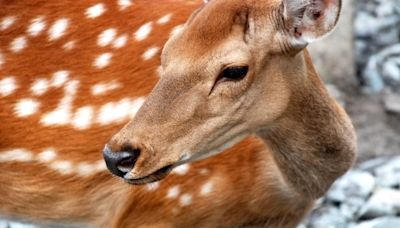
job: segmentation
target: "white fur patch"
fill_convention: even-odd
[[[54,170],[60,172],[60,173],[65,175],[72,174],[73,172],[73,165],[71,161],[55,161],[51,163],[50,162],[50,167]]]
[[[53,76],[51,82],[50,81],[51,86],[58,88],[64,85],[69,79],[69,75],[70,75],[69,71],[58,71],[53,74]]]
[[[149,191],[154,191],[159,188],[160,185],[159,182],[153,182],[155,183],[150,183],[146,185],[146,190]]]
[[[54,160],[57,156],[57,154],[55,150],[53,149],[48,149],[42,152],[37,155],[37,160],[43,163],[48,163]]]
[[[69,24],[69,20],[66,18],[61,18],[63,19],[59,19],[56,21],[54,23],[50,28],[48,32],[49,34],[49,40],[52,41],[56,40],[62,37],[65,33],[67,29]]]
[[[157,24],[164,24],[168,23],[171,19],[172,17],[172,13],[168,14],[164,16],[157,20]]]
[[[118,0],[118,5],[120,10],[124,10],[133,4],[131,0]]]
[[[179,202],[181,206],[187,206],[191,204],[192,202],[192,195],[185,193],[187,194],[183,194],[179,199]]]
[[[63,45],[63,48],[68,51],[73,49],[75,46],[75,41],[69,41]]]
[[[5,30],[9,28],[15,23],[16,19],[16,17],[14,16],[8,16],[4,18],[3,18],[1,22],[0,23],[0,31]]]
[[[168,190],[167,195],[166,197],[170,199],[175,199],[179,196],[180,192],[180,187],[178,186],[174,186],[172,187]]]
[[[208,195],[212,192],[214,187],[214,183],[211,181],[208,182],[201,187],[200,194],[204,196]]]
[[[159,52],[160,48],[158,47],[152,47],[148,49],[142,56],[143,60],[150,60],[152,58]]]
[[[112,46],[113,44],[113,47],[117,49],[121,48],[125,46],[128,40],[128,36],[125,34],[122,35],[118,37],[114,40]]]
[[[177,34],[181,33],[184,28],[184,24],[180,24],[182,25],[178,25],[176,26],[171,30],[170,37],[176,36]]]
[[[12,94],[16,91],[17,87],[17,84],[15,78],[11,76],[4,78],[0,80],[0,96],[4,97],[8,96]]]
[[[30,25],[27,30],[27,32],[29,35],[34,37],[37,36],[45,29],[46,25],[43,15],[32,20]]]
[[[105,83],[99,83],[93,86],[92,85],[91,92],[92,90],[92,95],[96,96],[103,95],[111,91],[121,88],[122,86],[121,84],[115,81],[111,81],[113,82]]]
[[[0,154],[0,162],[28,162],[32,160],[33,156],[34,155],[30,152],[26,150],[22,149],[15,149],[10,151],[2,152]]]
[[[15,108],[15,112],[18,117],[26,117],[35,114],[38,110],[40,106],[40,103],[34,99],[21,99],[21,100],[17,102]]]
[[[34,94],[32,95],[40,96],[44,94],[48,91],[50,85],[49,80],[41,78],[43,79],[38,79],[34,81],[31,87],[31,92]]]
[[[116,34],[117,34],[116,29],[112,28],[111,28],[103,31],[98,37],[97,45],[104,47],[111,44],[115,38]]]
[[[95,67],[101,69],[106,67],[110,64],[112,56],[112,54],[110,53],[104,53],[100,55],[95,59],[94,64]]]
[[[69,123],[71,118],[71,116],[72,104],[76,94],[79,85],[79,81],[78,81],[72,80],[74,81],[70,81],[64,86],[65,94],[63,98],[62,98],[57,107],[55,110],[42,116],[41,121],[42,124],[46,126],[53,125],[65,125]]]
[[[19,36],[12,41],[10,45],[10,50],[15,53],[18,53],[22,51],[27,45],[27,40],[25,36]]]
[[[179,175],[184,175],[188,173],[189,169],[189,165],[188,164],[185,164],[175,167],[171,173]]]
[[[82,107],[77,110],[72,120],[72,125],[77,129],[83,130],[88,128],[92,123],[94,112],[93,108],[89,106],[85,106],[87,107]]]
[[[87,9],[85,13],[86,17],[91,18],[91,19],[96,18],[102,15],[106,10],[104,4],[100,3],[99,3],[87,8]]]
[[[142,41],[146,39],[150,34],[152,30],[153,22],[148,22],[140,27],[135,33],[135,39],[138,41]]]

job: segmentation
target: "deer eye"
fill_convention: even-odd
[[[221,74],[219,78],[224,81],[239,81],[241,80],[247,75],[249,67],[247,66],[232,66],[234,67],[229,67],[224,69]]]

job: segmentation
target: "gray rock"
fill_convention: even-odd
[[[347,222],[344,216],[340,213],[339,209],[338,209],[334,207],[325,207],[320,209],[319,209],[317,213],[313,214],[307,227],[314,228],[347,228]]]
[[[390,217],[385,217],[381,218],[375,219],[374,220],[361,223],[355,226],[354,228],[399,228],[400,226],[400,218]]]
[[[360,170],[369,172],[373,172],[376,168],[386,164],[393,158],[387,157],[379,157],[369,160],[366,161],[358,165],[356,168]]]
[[[365,202],[365,200],[358,197],[353,197],[355,198],[350,198],[345,201],[341,204],[339,209],[341,213],[347,220],[348,221],[353,221],[358,215],[358,213],[361,208]]]
[[[375,187],[375,178],[370,173],[363,171],[352,170],[345,175],[334,183],[331,189],[327,194],[327,199],[330,201],[339,202],[343,202],[351,197],[354,197],[362,199],[366,199]]]
[[[355,30],[357,37],[369,37],[367,36],[373,37],[380,33],[383,30],[393,27],[395,28],[400,19],[396,16],[395,15],[386,17],[383,19],[378,18],[369,13],[362,11],[357,13],[357,15],[355,19]]]
[[[388,161],[388,163],[378,167],[374,170],[374,172],[376,176],[376,182],[378,186],[382,187],[386,187],[390,188],[391,187],[395,187],[400,185],[400,157]],[[398,105],[400,106],[400,99],[397,101],[399,101]]]
[[[359,213],[360,217],[365,218],[374,218],[384,216],[393,216],[400,213],[400,191],[392,189],[384,188],[378,188],[372,196],[362,208]]]
[[[396,113],[400,114],[400,95],[392,93],[389,93],[385,95],[384,100],[385,109],[390,112]]]

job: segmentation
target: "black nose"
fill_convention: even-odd
[[[124,147],[122,151],[116,152],[111,151],[108,146],[106,146],[103,151],[103,155],[108,169],[115,175],[121,177],[123,177],[134,168],[136,161],[140,154],[140,150],[138,149],[133,149],[130,147]]]

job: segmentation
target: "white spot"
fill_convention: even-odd
[[[168,14],[162,17],[158,20],[157,19],[157,24],[165,24],[169,22],[171,20],[172,14]]]
[[[118,3],[120,10],[124,10],[128,7],[132,5],[132,1],[130,0],[118,0]]]
[[[86,162],[80,162],[82,163],[78,163],[77,168],[78,175],[86,177],[91,175],[94,174],[95,170],[95,169],[94,165],[92,165]]]
[[[152,30],[152,26],[153,22],[149,22],[143,25],[136,31],[135,35],[135,39],[138,41],[142,41],[146,39],[150,34]]]
[[[37,160],[41,162],[46,163],[53,161],[57,156],[57,154],[55,150],[51,149],[48,149],[44,151],[37,155]]]
[[[3,19],[0,23],[0,31],[5,30],[7,29],[15,23],[16,19],[17,18],[13,16],[9,16],[4,18]]]
[[[32,84],[31,89],[32,93],[37,96],[40,96],[46,93],[49,87],[49,81],[46,79],[38,79]]]
[[[199,172],[201,175],[205,175],[209,173],[209,170],[204,168],[202,169],[200,169]]]
[[[191,204],[192,200],[192,196],[189,194],[184,194],[179,198],[179,202],[181,206],[187,206]]]
[[[208,182],[201,187],[200,194],[204,196],[205,196],[211,193],[213,189],[214,185],[212,181],[210,181]]]
[[[109,65],[112,57],[112,54],[110,53],[104,53],[102,54],[96,58],[94,62],[94,66],[100,69],[105,67]]]
[[[107,167],[104,160],[102,160],[104,159],[100,160],[94,164],[94,171],[99,172],[106,171],[107,169]]]
[[[97,120],[99,124],[104,125],[110,124],[113,123],[120,123],[124,121],[130,117],[131,109],[132,102],[128,99],[124,99],[118,102],[111,102],[106,104],[101,107],[99,115]]]
[[[110,91],[118,89],[122,87],[122,86],[120,83],[113,81],[109,83],[100,83],[93,86],[92,87],[91,89],[92,93],[94,96],[103,95]]]
[[[69,20],[65,18],[64,18],[57,20],[50,28],[48,32],[49,34],[49,40],[53,41],[58,39],[64,35],[69,23]]]
[[[58,71],[54,73],[51,81],[51,85],[54,87],[58,87],[57,88],[62,86],[68,81],[69,77],[69,71]]]
[[[30,26],[29,26],[27,31],[30,36],[37,36],[43,31],[46,26],[46,24],[44,20],[44,17],[38,17],[34,19],[31,22]]]
[[[122,35],[115,39],[113,43],[113,47],[118,49],[124,47],[126,45],[128,38],[129,37],[125,34],[123,35]]]
[[[152,47],[148,49],[142,56],[142,57],[144,60],[148,60],[152,58],[157,54],[160,49],[161,48],[156,47]]]
[[[32,153],[26,150],[22,149],[15,149],[10,151],[2,152],[0,154],[0,162],[27,162],[32,161],[33,155]]]
[[[66,175],[67,174],[71,174],[73,171],[73,166],[72,162],[68,161],[55,161],[50,164],[50,166],[52,169],[57,171],[61,173],[62,174]]]
[[[0,80],[0,95],[4,97],[7,96],[11,95],[17,88],[17,86],[16,81],[14,77],[10,76],[11,77],[7,77]]]
[[[180,33],[181,33],[182,29],[183,31],[184,25],[182,24],[180,25],[178,25],[173,28],[170,34],[170,37],[172,37]]]
[[[172,173],[179,175],[184,175],[188,173],[189,169],[189,165],[187,164],[182,164],[184,165],[177,166],[177,167],[173,169]]]
[[[132,119],[136,114],[139,110],[143,104],[145,100],[144,98],[138,98],[134,100],[131,102],[130,113],[130,117],[128,118]]]
[[[11,42],[10,47],[11,51],[14,51],[12,52],[17,53],[21,51],[26,47],[27,43],[26,37],[24,36],[20,36],[16,38]]]
[[[89,18],[93,18],[91,19],[101,16],[105,11],[105,9],[104,4],[100,3],[97,4],[92,6],[88,8],[87,9],[85,13],[85,15]]]
[[[20,117],[24,117],[29,116],[35,114],[38,110],[40,106],[40,105],[36,100],[32,99],[22,99],[17,103],[16,104],[15,109],[16,115]]]
[[[63,45],[63,48],[68,51],[73,49],[75,46],[75,41],[70,41],[66,43]]]
[[[103,31],[98,37],[97,43],[99,46],[103,46],[103,47],[108,45],[112,43],[112,42],[115,38],[117,31],[116,33],[116,29],[111,28]]]
[[[64,86],[65,93],[64,97],[63,97],[55,110],[48,113],[44,115],[41,119],[41,123],[47,126],[50,125],[64,125],[68,124],[71,120],[71,116],[72,104],[76,94],[79,85],[79,81],[70,81]]]
[[[160,185],[159,182],[153,182],[155,183],[150,183],[146,185],[146,189],[149,191],[154,191],[159,188]]]
[[[171,187],[168,191],[167,196],[167,198],[171,199],[175,199],[179,196],[180,192],[180,187],[178,186],[173,186],[175,187]]]
[[[82,107],[77,110],[73,118],[72,123],[73,126],[78,129],[86,129],[91,125],[94,114],[94,111],[92,107],[88,106],[84,107]]]

